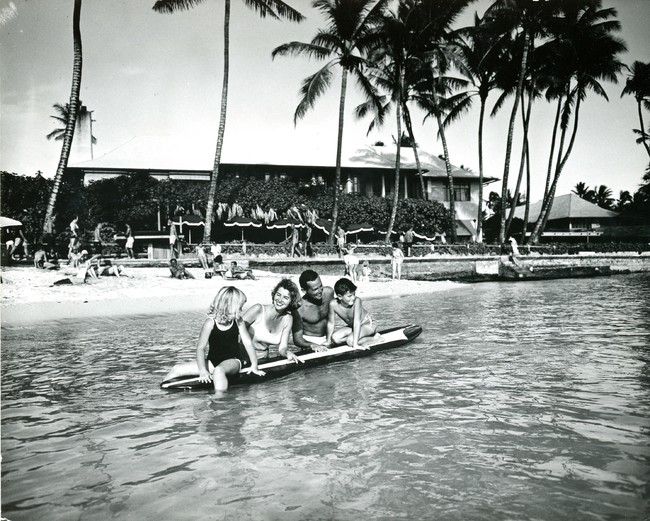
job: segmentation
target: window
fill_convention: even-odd
[[[454,201],[471,201],[471,196],[470,184],[468,181],[464,181],[454,180]],[[449,194],[448,183],[445,183],[445,200],[449,200]]]

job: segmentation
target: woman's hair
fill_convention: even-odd
[[[214,262],[219,264],[223,263],[223,260],[222,255],[218,255],[214,258]]]
[[[288,309],[293,310],[298,308],[302,305],[302,301],[299,290],[297,286],[294,282],[287,278],[283,278],[275,287],[272,292],[272,299],[280,288],[284,289],[288,291],[290,295],[291,299]]]
[[[245,294],[237,288],[232,286],[223,286],[218,292],[212,302],[208,311],[208,315],[217,318],[222,317],[228,320],[238,318],[241,309],[247,300]]]

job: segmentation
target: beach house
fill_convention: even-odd
[[[135,138],[123,146],[98,158],[78,162],[68,167],[68,173],[87,184],[99,180],[124,175],[146,173],[159,180],[166,179],[209,182],[212,162],[210,147],[197,148],[194,144],[177,144],[173,148],[156,139]],[[333,185],[335,178],[335,168],[332,158],[326,161],[314,155],[309,163],[292,161],[290,152],[284,154],[280,151],[265,162],[251,160],[249,153],[239,156],[225,155],[220,167],[220,176],[247,176],[265,180],[281,177],[288,178],[307,185]],[[342,158],[342,189],[347,193],[355,193],[365,196],[391,197],[394,184],[396,147],[379,145],[358,147]],[[454,185],[457,233],[460,240],[475,240],[478,209],[479,175],[473,171],[460,167],[452,166]],[[440,201],[449,208],[449,194],[444,160],[419,148],[418,153],[427,200]],[[420,197],[421,187],[413,148],[403,147],[401,151],[400,172],[400,197],[409,198]],[[485,177],[484,184],[495,182],[497,178]]]

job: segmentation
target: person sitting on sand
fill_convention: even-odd
[[[53,262],[48,256],[44,249],[40,249],[35,252],[34,257],[34,267],[38,269],[48,269],[50,270],[59,269],[58,262]]]
[[[245,279],[256,280],[256,277],[253,275],[252,270],[248,269],[238,266],[237,261],[232,261],[230,269],[225,274],[227,278],[241,279],[241,280]]]
[[[199,262],[205,273],[207,273],[210,271],[208,263],[207,255],[203,246],[200,244],[196,246],[195,251]]]
[[[124,267],[120,265],[121,266],[113,266],[110,259],[105,259],[103,260],[99,259],[98,276],[114,276],[118,277],[123,276],[128,276],[124,271]]]
[[[236,375],[242,370],[263,376],[264,372],[259,370],[256,353],[252,340],[245,323],[241,316],[243,306],[246,301],[246,296],[242,291],[232,286],[221,287],[213,301],[208,316],[203,326],[197,343],[196,358],[199,375],[199,381],[207,383],[212,381],[215,391],[226,390],[228,386],[228,375]],[[245,353],[240,349],[239,340],[244,345]],[[208,352],[206,357],[206,347]]]
[[[79,256],[77,278],[80,282],[86,282],[89,278],[96,280],[98,279],[98,275],[97,262],[101,255],[94,255],[90,257],[87,250],[82,250]]]
[[[229,270],[223,261],[222,255],[218,254],[213,258],[213,271],[215,275],[218,275],[225,279]]]
[[[178,262],[176,258],[173,258],[169,260],[170,264],[169,267],[172,278],[183,279],[194,279],[195,277],[189,272],[186,269],[182,263]]]
[[[330,302],[327,329],[327,343],[345,343],[354,349],[367,349],[366,345],[379,336],[371,315],[366,311],[360,298],[356,297],[357,286],[347,278],[341,278],[335,283],[334,290],[336,299]],[[347,325],[335,331],[335,320],[337,316]]]
[[[334,289],[328,286],[323,286],[320,276],[313,270],[309,269],[302,272],[299,278],[300,287],[303,292],[302,305],[292,310],[293,325],[292,329],[293,335],[293,342],[297,347],[310,349],[317,352],[327,350],[326,339],[329,304],[334,298]]]
[[[297,363],[301,361],[288,347],[288,342],[293,323],[292,312],[302,304],[298,288],[290,279],[282,279],[275,287],[272,292],[272,304],[267,305],[257,304],[250,307],[243,315],[243,319],[251,336],[252,341],[258,359],[268,358],[270,346],[276,347],[280,355]]]
[[[361,281],[364,282],[369,282],[369,277],[372,271],[369,265],[368,259],[367,261],[366,259],[363,263],[361,270],[362,275],[361,276]]]

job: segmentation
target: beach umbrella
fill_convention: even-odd
[[[290,228],[294,226],[300,228],[304,227],[304,224],[299,220],[295,218],[285,218],[276,221],[268,225],[267,224],[267,228],[272,229],[285,229]]]
[[[0,228],[22,226],[21,222],[14,219],[8,217],[0,216]]]
[[[244,228],[251,227],[259,228],[263,225],[260,221],[253,219],[245,217],[236,217],[229,221],[224,223],[225,226],[230,227],[236,226],[242,228],[242,241],[244,241]]]
[[[314,220],[313,226],[316,228],[321,230],[328,235],[330,234],[331,227],[332,223],[331,219],[318,218]]]
[[[435,239],[435,235],[431,237],[427,236],[429,235],[419,233],[414,231],[413,234],[416,237],[420,239],[428,241],[432,241]]]
[[[366,222],[360,223],[354,223],[347,226],[347,230],[345,232],[346,236],[350,234],[356,235],[361,232],[369,232],[374,231],[374,227],[370,224]]]
[[[201,216],[193,214],[187,214],[179,217],[179,225],[182,231],[182,226],[185,225],[191,227],[205,226],[205,221]],[[188,230],[188,240],[189,244],[192,244],[191,229],[190,227]]]

